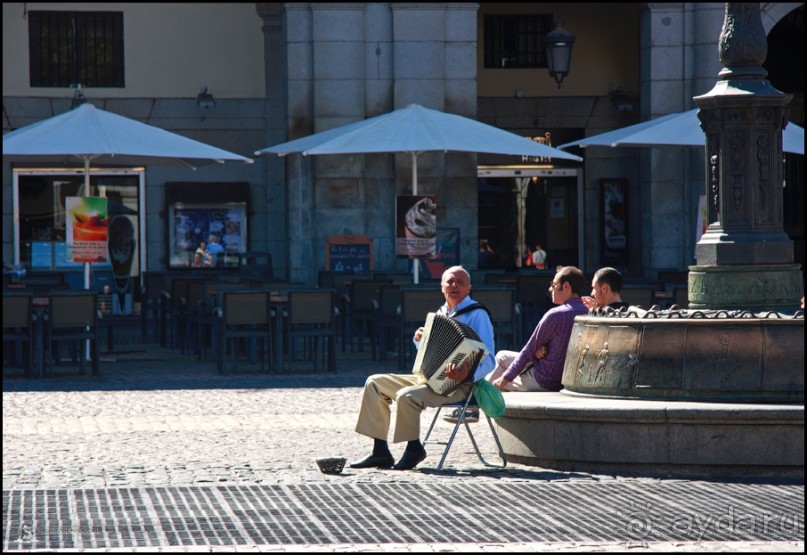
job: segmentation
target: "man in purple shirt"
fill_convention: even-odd
[[[517,353],[513,351],[499,351],[496,355],[496,367],[486,378],[501,391],[559,391],[562,387],[561,380],[569,341],[575,316],[588,314],[588,309],[580,298],[586,284],[582,271],[575,267],[568,266],[559,268],[550,287],[553,303],[559,305],[547,311],[540,321],[526,345]]]

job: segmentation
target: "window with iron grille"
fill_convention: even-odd
[[[31,87],[64,87],[79,84],[85,87],[124,87],[124,59],[123,14],[119,12],[89,12],[31,11],[28,14],[29,28],[30,80]]]
[[[547,67],[544,45],[544,36],[550,32],[553,19],[551,15],[529,14],[531,15],[489,15],[484,17],[484,60],[485,68],[543,68]]]

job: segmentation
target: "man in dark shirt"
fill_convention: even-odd
[[[485,378],[499,389],[505,391],[559,391],[562,387],[561,380],[568,346],[575,316],[588,314],[588,310],[581,300],[580,295],[585,287],[585,279],[582,272],[576,267],[569,266],[558,269],[550,287],[553,303],[559,305],[546,312],[538,324],[529,340],[519,353],[512,351],[499,351],[496,356],[497,367]]]
[[[621,273],[613,267],[605,267],[598,270],[595,274],[592,280],[592,287],[591,296],[583,297],[582,300],[586,307],[592,310],[597,308],[608,307],[617,310],[630,306],[621,300],[621,294],[623,279]]]

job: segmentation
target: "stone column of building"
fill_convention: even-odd
[[[396,109],[412,103],[472,118],[477,115],[477,5],[469,3],[392,3],[394,47],[394,100]],[[418,157],[419,194],[437,194],[438,212],[438,227],[460,227],[462,263],[469,267],[476,267],[477,220],[477,203],[476,154],[464,153],[426,153]],[[396,184],[398,194],[411,194],[411,165],[409,156],[397,155]]]
[[[641,32],[641,76],[642,120],[654,119],[663,115],[693,109],[692,97],[709,89],[713,83],[713,76],[719,68],[715,59],[713,37],[718,34],[723,18],[722,3],[689,4],[648,3],[642,13]],[[661,269],[685,268],[693,263],[698,202],[703,187],[701,150],[689,147],[643,148],[641,173],[642,239],[643,268],[645,272]]]
[[[370,85],[367,79],[376,48],[384,54],[389,51],[388,8],[383,5],[372,6],[362,3],[328,3],[286,4],[288,56],[288,139],[294,139],[364,119],[387,111],[390,83],[376,78]],[[294,155],[288,157],[288,221],[290,280],[315,283],[318,269],[324,269],[325,257],[324,246],[328,236],[346,234],[375,236],[368,224],[367,207],[378,200],[365,185],[365,156],[359,155],[305,157]],[[373,112],[373,102],[379,111]],[[389,70],[384,66],[382,75]]]
[[[285,28],[284,11],[281,3],[256,3],[256,9],[263,22],[265,78],[266,146],[277,144],[287,139],[287,80]],[[285,159],[266,155],[263,160],[266,165],[266,187],[264,200],[267,204],[267,239],[268,249],[273,257],[273,270],[276,276],[283,277],[287,275],[288,268],[287,253],[288,237],[286,233],[286,210]]]
[[[366,117],[373,117],[390,112],[396,108],[394,95],[395,47],[393,28],[393,14],[390,4],[371,3],[366,5],[364,28],[365,37],[364,50],[365,69],[364,80],[364,100]],[[396,190],[394,156],[389,154],[378,154],[364,156],[364,190],[365,200],[361,222],[366,228],[365,234],[373,236],[375,253],[375,269],[393,269],[400,263],[399,271],[407,268],[395,257],[395,229],[390,225]]]
[[[762,67],[767,55],[767,42],[758,3],[727,3],[724,23],[719,42],[719,58],[723,66],[717,83],[711,91],[694,99],[700,109],[699,115],[707,140],[705,155],[709,227],[696,246],[697,265],[690,267],[689,294],[690,308],[789,309],[795,308],[802,293],[802,275],[798,265],[794,264],[793,243],[783,230],[782,207],[782,129],[787,123],[791,97],[773,88],[766,78],[768,72]]]
[[[388,112],[415,103],[472,117],[476,116],[476,4],[284,3],[286,62],[286,135],[274,143],[291,140]],[[394,195],[411,193],[410,156],[381,154],[304,157],[294,154],[285,159],[286,181],[285,239],[288,245],[288,278],[294,281],[315,282],[318,269],[324,268],[324,243],[330,235],[350,234],[369,235],[375,239],[376,268],[405,269],[405,263],[394,256]],[[419,158],[420,194],[437,194],[441,201],[451,206],[450,218],[439,222],[440,227],[462,224],[463,254],[470,259],[475,257],[476,223],[476,155],[428,154]],[[267,80],[267,88],[276,86]]]

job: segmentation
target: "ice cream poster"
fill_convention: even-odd
[[[396,255],[411,258],[433,256],[436,250],[437,206],[434,195],[401,195],[396,197]]]
[[[436,237],[436,251],[434,255],[430,257],[425,257],[419,260],[414,260],[413,263],[421,264],[422,276],[433,279],[440,279],[445,270],[460,263],[460,228],[444,228],[438,227]]]
[[[699,242],[703,234],[706,232],[708,224],[707,203],[706,195],[700,195],[699,198],[697,222],[696,223],[696,234],[695,243]]]
[[[66,262],[107,262],[108,216],[108,203],[106,197],[66,197],[65,202],[66,214]]]

